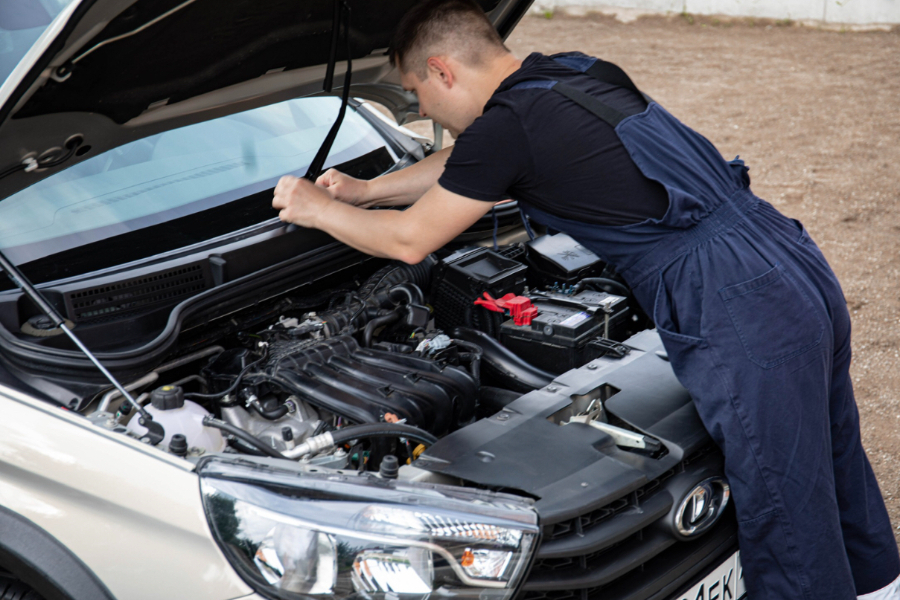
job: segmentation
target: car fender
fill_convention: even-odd
[[[212,537],[202,505],[198,478],[192,463],[94,424],[80,415],[0,385],[0,506],[7,518],[0,520],[0,552],[12,560],[7,568],[42,591],[41,576],[49,589],[62,584],[67,595],[47,595],[51,598],[127,598],[135,600],[156,600],[160,598],[182,598],[220,600],[245,596],[253,591],[238,577]],[[105,594],[89,592],[91,581],[104,585]]]
[[[37,591],[47,600],[113,600],[113,595],[88,567],[61,543],[38,525],[0,505],[0,565]]]

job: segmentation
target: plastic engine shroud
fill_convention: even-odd
[[[272,343],[266,372],[280,385],[303,400],[359,423],[376,423],[382,421],[386,413],[391,413],[411,424],[440,436],[471,420],[474,414],[478,388],[476,381],[466,370],[429,359],[361,347],[353,337],[341,335],[324,340]]]

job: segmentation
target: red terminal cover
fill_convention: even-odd
[[[489,293],[485,292],[484,299],[476,299],[474,303],[494,312],[509,313],[517,326],[525,326],[530,325],[533,318],[537,316],[538,312],[537,307],[533,306],[529,298],[522,296],[517,296],[511,293],[505,295],[499,299],[493,298]]]

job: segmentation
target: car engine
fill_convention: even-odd
[[[372,273],[358,286],[339,286],[308,297],[286,299],[287,310],[255,330],[242,330],[201,353],[207,364],[170,371],[184,376],[174,380],[153,377],[156,388],[138,397],[167,433],[162,445],[174,454],[193,459],[217,452],[241,453],[303,460],[323,467],[377,471],[385,465],[409,464],[436,440],[499,411],[523,394],[547,385],[557,376],[601,356],[622,357],[630,351],[622,342],[649,325],[624,284],[596,256],[562,233],[496,248],[470,247],[411,266],[390,264]],[[146,432],[124,402],[103,401],[90,419],[139,438]],[[600,416],[596,402],[580,411],[584,418]],[[346,431],[360,433],[346,442],[334,441]]]
[[[194,320],[179,334],[179,347],[166,361],[125,384],[166,435],[156,447],[195,465],[202,481],[215,488],[265,480],[266,493],[289,496],[306,484],[314,495],[338,483],[362,491],[367,502],[393,485],[433,493],[485,493],[529,504],[538,514],[541,540],[516,600],[563,600],[573,597],[645,598],[648,585],[667,598],[689,583],[710,560],[735,555],[737,534],[720,452],[710,440],[688,393],[675,376],[659,335],[622,280],[598,258],[567,236],[558,233],[519,243],[446,249],[413,266],[364,258],[338,270],[331,262],[317,279],[283,282],[271,295],[253,289],[236,304],[221,303],[214,317]],[[139,414],[114,391],[107,391],[84,410],[94,424],[151,443]],[[275,539],[258,539],[251,547],[233,540],[222,546],[251,571],[279,581],[280,567],[269,560]],[[696,518],[684,508],[699,486],[709,499],[702,535],[685,536],[684,521]]]

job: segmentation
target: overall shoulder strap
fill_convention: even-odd
[[[594,63],[584,73],[598,80],[622,87],[630,90],[638,94],[642,94],[629,77],[621,68],[614,64],[600,59],[595,59]]]
[[[528,80],[516,84],[509,89],[551,89],[563,95],[615,128],[628,115],[604,103],[598,99],[567,84],[553,80]],[[642,94],[623,70],[612,63],[591,57],[583,56],[556,56],[553,60],[569,68],[587,75],[600,81],[628,89],[636,93]]]
[[[563,56],[552,57],[554,61],[576,71],[580,72],[600,81],[628,89],[636,93],[642,94],[629,77],[621,68],[614,64],[594,57],[584,56]]]
[[[609,106],[593,96],[561,82],[558,82],[552,89],[573,101],[599,118],[607,123],[614,128],[629,115]]]

